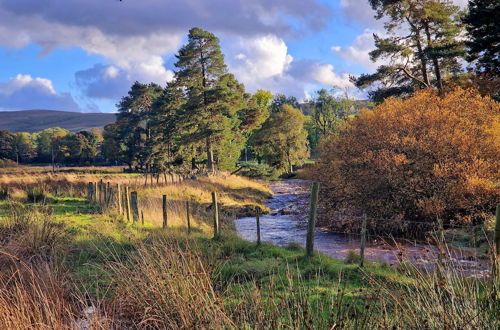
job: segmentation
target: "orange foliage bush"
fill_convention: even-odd
[[[349,224],[335,222],[333,214],[341,209],[355,213],[367,212],[368,216],[433,222],[439,217],[446,223],[479,223],[492,213],[496,204],[500,199],[500,104],[486,97],[482,97],[472,91],[457,89],[440,98],[433,90],[422,91],[407,99],[390,98],[373,110],[364,110],[335,134],[325,138],[320,147],[320,159],[312,170],[314,176],[322,179],[325,188],[322,199],[323,219],[335,227],[345,229]]]

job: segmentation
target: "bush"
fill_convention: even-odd
[[[240,162],[238,165],[241,169],[238,174],[246,176],[252,178],[258,178],[270,180],[275,180],[279,177],[280,171],[276,169],[265,163],[260,164],[256,162],[252,162]]]
[[[35,185],[33,186],[28,186],[26,189],[27,197],[27,201],[31,203],[44,203],[47,197],[47,187],[43,185]]]
[[[348,264],[359,264],[361,260],[360,254],[353,250],[349,250],[344,260],[345,263]]]
[[[0,184],[0,200],[5,200],[9,198],[10,194],[9,186],[5,184]]]
[[[17,165],[17,163],[9,159],[6,159],[0,158],[0,168],[16,167]]]
[[[354,213],[367,212],[370,216],[434,222],[439,216],[446,224],[451,222],[463,224],[483,221],[493,210],[500,197],[499,185],[500,162],[498,156],[500,152],[500,104],[488,98],[479,96],[475,92],[458,89],[441,98],[432,90],[423,91],[407,99],[390,98],[373,110],[364,110],[337,133],[326,138],[321,145],[321,156],[311,174],[324,180],[325,193],[321,202],[329,217],[333,219],[333,211],[348,210]],[[341,228],[346,229],[349,224],[343,223]]]

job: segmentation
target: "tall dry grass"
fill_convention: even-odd
[[[134,257],[124,262],[120,260],[108,263],[112,278],[116,281],[117,288],[114,297],[113,310],[119,314],[115,317],[124,321],[123,327],[161,329],[216,329],[235,326],[224,310],[223,302],[214,290],[209,271],[195,250],[184,252],[177,241],[163,237],[155,240],[150,244],[140,246]]]
[[[62,224],[55,222],[51,210],[43,206],[28,206],[21,203],[11,201],[8,217],[0,222],[0,329],[75,329],[85,324],[88,329],[109,329],[109,321],[98,313],[90,315],[85,315],[86,302],[76,289],[76,283],[72,282],[65,267],[64,261],[68,251],[67,246],[68,234]]]

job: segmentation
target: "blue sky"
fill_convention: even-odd
[[[173,75],[174,53],[183,44],[189,27],[199,26],[214,32],[220,39],[230,71],[252,92],[259,88],[268,89],[275,93],[284,93],[302,99],[309,97],[316,89],[336,87],[347,89],[351,95],[362,98],[362,94],[350,85],[348,75],[374,71],[375,65],[369,61],[367,53],[373,48],[372,33],[382,31],[381,23],[376,21],[367,0],[122,0],[0,0],[0,110],[45,109],[91,112],[113,112],[121,96],[125,94],[133,81],[154,82],[164,85]],[[460,5],[466,1],[456,0]]]

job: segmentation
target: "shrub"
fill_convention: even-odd
[[[42,185],[35,185],[31,186],[28,186],[26,189],[27,197],[27,201],[31,203],[41,203],[45,202],[47,195],[47,190],[46,186]]]
[[[500,104],[487,97],[482,97],[471,91],[458,89],[441,98],[431,90],[423,91],[407,99],[390,98],[373,110],[364,110],[337,133],[326,138],[321,145],[321,155],[311,174],[322,179],[325,189],[321,203],[333,219],[333,212],[343,209],[354,213],[367,212],[370,216],[432,222],[439,218],[443,219],[445,224],[452,222],[464,224],[483,221],[493,210],[500,197],[500,162],[498,156],[500,152]],[[341,226],[346,229],[346,222]]]
[[[348,264],[359,264],[361,260],[360,254],[353,250],[349,250],[344,260],[345,263]]]
[[[10,190],[8,185],[0,184],[0,200],[5,200],[9,198],[10,194]]]

